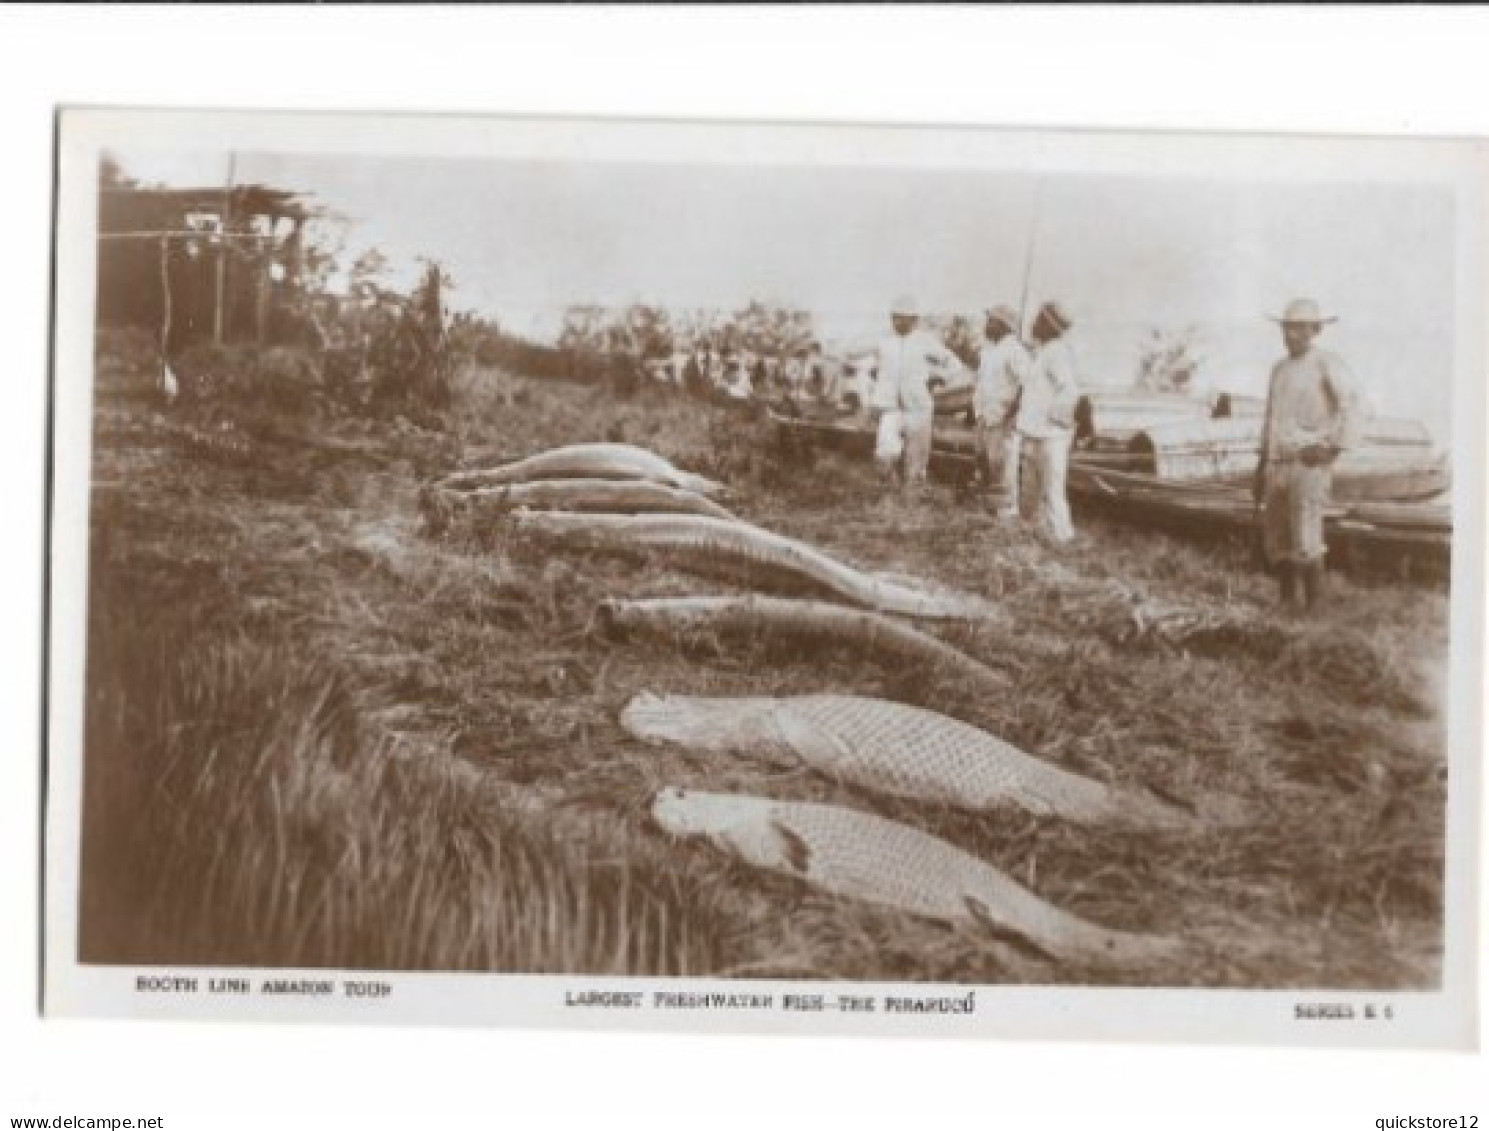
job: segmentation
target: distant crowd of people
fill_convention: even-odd
[[[814,341],[772,356],[747,350],[718,349],[706,344],[688,352],[645,363],[651,379],[678,384],[691,393],[719,395],[733,400],[766,399],[807,400],[855,406],[865,403],[873,380],[874,358],[867,356],[826,356],[821,344]]]

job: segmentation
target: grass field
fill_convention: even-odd
[[[1304,625],[1271,612],[1272,587],[1242,547],[1196,545],[1084,518],[1079,546],[1059,553],[991,522],[980,505],[947,489],[922,505],[883,499],[867,466],[776,451],[764,423],[722,409],[475,369],[465,372],[450,428],[186,407],[163,416],[105,379],[126,363],[102,356],[95,447],[81,944],[83,961],[1015,982],[1417,989],[1437,984],[1442,943],[1446,590],[1334,578],[1327,613]],[[784,652],[765,643],[695,648],[613,639],[594,616],[603,596],[723,592],[725,587],[633,560],[561,556],[516,542],[498,521],[431,531],[420,518],[420,485],[438,471],[601,438],[638,443],[730,485],[738,514],[876,569],[934,578],[999,600],[1008,623],[942,634],[1012,677],[1011,692],[994,700],[838,649]],[[801,771],[638,744],[615,721],[626,700],[642,690],[729,695],[839,690],[934,706],[1077,772],[1193,800],[1232,798],[1248,806],[1242,827],[1181,834],[1082,826],[1008,810],[980,816],[875,797]],[[785,878],[750,871],[700,844],[672,842],[642,818],[648,796],[663,784],[832,801],[896,817],[969,849],[1060,906],[1107,926],[1181,936],[1193,943],[1182,962],[1149,969],[1072,969],[947,926],[831,899]],[[1176,641],[1141,629],[1141,610],[1170,606],[1217,614],[1217,628]]]

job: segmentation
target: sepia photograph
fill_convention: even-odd
[[[66,109],[60,121],[47,847],[46,1010],[56,1014],[1014,1036],[1460,1046],[1474,1041],[1483,574],[1484,152],[1463,142]]]

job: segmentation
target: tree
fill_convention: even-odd
[[[322,296],[329,292],[331,280],[338,272],[345,252],[349,222],[345,215],[322,208],[311,212],[301,229],[300,246],[300,262],[296,274],[300,288],[309,295]]]
[[[118,160],[111,152],[104,151],[100,158],[99,172],[101,189],[106,191],[110,190],[127,189],[137,187],[138,183],[135,179],[127,174]]]
[[[575,304],[566,308],[562,320],[558,343],[561,348],[569,350],[600,350],[605,346],[607,317],[604,308],[594,304]]]
[[[663,308],[634,303],[623,315],[628,351],[637,353],[642,360],[667,357],[672,353],[674,338],[669,312]]]
[[[731,318],[733,345],[758,355],[778,357],[804,347],[815,337],[815,322],[809,312],[768,304],[758,299],[751,301]]]
[[[349,272],[349,289],[353,295],[376,294],[383,290],[384,276],[388,266],[388,259],[378,248],[370,248],[363,251],[354,261]]]
[[[1196,377],[1204,360],[1197,347],[1197,327],[1190,326],[1177,330],[1152,327],[1140,346],[1135,384],[1140,389],[1157,392],[1189,393],[1194,389]]]

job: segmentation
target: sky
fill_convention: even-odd
[[[1294,297],[1312,296],[1340,318],[1321,342],[1343,355],[1375,411],[1420,418],[1442,439],[1449,434],[1455,317],[1453,198],[1447,189],[1427,184],[1213,180],[986,171],[587,163],[238,153],[235,179],[296,189],[349,218],[347,263],[363,247],[376,246],[390,258],[394,282],[410,280],[420,255],[440,261],[455,277],[454,307],[478,311],[531,338],[551,338],[568,304],[645,302],[674,307],[737,309],[754,297],[812,311],[828,346],[865,344],[886,330],[888,305],[907,291],[928,311],[971,314],[1000,302],[1020,305],[1027,266],[1029,302],[1057,297],[1069,310],[1084,385],[1129,384],[1145,334],[1195,329],[1204,388],[1260,394],[1281,351],[1280,333],[1268,318]],[[117,154],[127,173],[148,182],[179,186],[223,183],[227,154],[186,155],[128,151]]]

